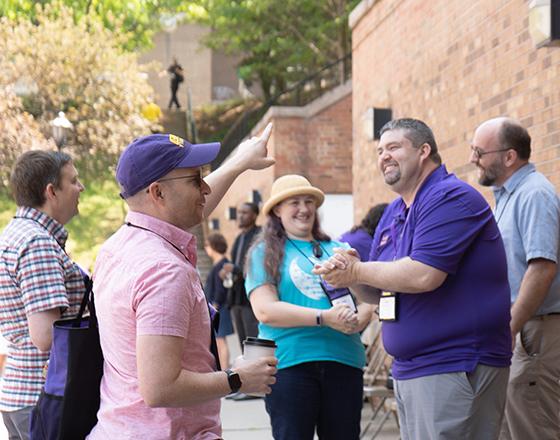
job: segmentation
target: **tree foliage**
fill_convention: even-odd
[[[151,46],[154,34],[162,28],[161,17],[182,12],[185,18],[198,16],[200,9],[196,4],[182,0],[1,0],[0,5],[0,16],[4,16],[10,19],[26,18],[32,21],[37,20],[39,7],[49,4],[53,8],[61,11],[60,6],[65,7],[64,12],[71,14],[76,22],[86,16],[95,15],[103,24],[108,29],[119,34],[122,47],[128,50],[143,48]]]
[[[266,99],[284,89],[288,83],[302,79],[326,64],[341,58],[350,52],[350,32],[348,28],[348,14],[360,0],[200,0],[200,4],[205,8],[206,14],[201,20],[211,26],[213,30],[206,40],[206,44],[211,47],[242,55],[239,71],[241,77],[249,81],[259,81]]]
[[[31,115],[23,111],[21,100],[17,97],[11,88],[4,87],[0,87],[0,189],[6,189],[8,184],[9,176],[11,167],[17,157],[23,152],[29,149],[52,149],[56,148],[54,142],[46,140],[40,131],[39,126],[34,120]]]
[[[0,53],[0,86],[12,86],[23,95],[23,105],[35,118],[43,134],[49,137],[51,132],[50,122],[61,109],[75,127],[67,147],[77,159],[88,166],[81,169],[95,173],[106,171],[113,164],[119,151],[133,138],[149,132],[149,122],[140,116],[142,107],[154,92],[147,82],[147,76],[137,61],[137,55],[123,51],[118,35],[108,29],[92,14],[75,21],[67,7],[47,5],[36,10],[35,23],[21,17],[12,20],[5,17],[0,20],[0,45],[3,49]]]

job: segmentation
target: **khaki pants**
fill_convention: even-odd
[[[501,440],[551,440],[560,438],[560,315],[547,315],[533,318],[527,322],[518,336],[513,357],[508,388],[505,417],[500,437]]]

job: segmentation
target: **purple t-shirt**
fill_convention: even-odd
[[[372,236],[367,233],[364,229],[359,228],[354,231],[348,231],[341,235],[338,241],[344,242],[349,244],[353,248],[357,250],[360,255],[361,261],[368,261],[368,259],[372,241]]]
[[[388,353],[394,356],[393,374],[396,379],[408,379],[430,375],[457,372],[472,372],[478,363],[501,368],[510,365],[511,352],[509,287],[504,246],[490,207],[476,190],[447,171],[443,165],[433,172],[422,185],[413,202],[407,210],[402,198],[393,201],[386,210],[375,233],[370,255],[370,261],[390,261],[408,256],[412,259],[436,268],[449,274],[443,284],[434,291],[417,294],[398,294],[398,321],[383,323],[383,342]]]

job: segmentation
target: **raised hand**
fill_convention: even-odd
[[[272,130],[272,123],[269,123],[262,132],[260,136],[255,136],[242,142],[237,148],[237,150],[233,158],[243,170],[251,169],[256,170],[267,168],[275,163],[275,159],[268,156],[267,143],[270,137]]]

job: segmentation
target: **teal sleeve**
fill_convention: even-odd
[[[245,287],[248,297],[254,289],[269,282],[266,273],[264,265],[264,243],[261,243],[254,247],[248,258],[248,268],[245,280]]]

